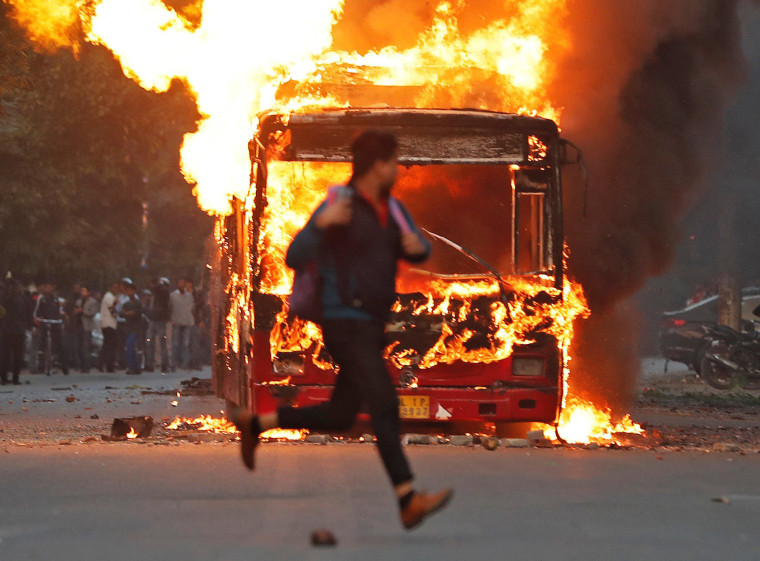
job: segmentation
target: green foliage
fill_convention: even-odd
[[[106,48],[83,44],[77,57],[65,49],[49,55],[35,52],[15,25],[8,20],[6,4],[0,4],[0,151],[0,274],[8,270],[27,280],[55,279],[62,287],[78,279],[101,285],[118,276],[161,276],[192,275],[204,266],[204,245],[212,229],[213,220],[198,209],[190,188],[179,173],[178,154],[184,133],[194,130],[199,117],[191,96],[179,81],[163,95],[146,91],[124,76],[118,64]],[[143,227],[143,204],[148,204],[148,227]],[[147,249],[147,268],[140,272],[139,266]]]

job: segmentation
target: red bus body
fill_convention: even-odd
[[[267,412],[284,403],[302,407],[329,400],[336,371],[325,367],[325,356],[314,359],[314,348],[278,354],[270,346],[276,318],[283,308],[284,295],[268,294],[263,288],[267,265],[261,256],[262,217],[267,204],[268,169],[274,159],[295,162],[349,162],[348,140],[356,131],[370,127],[391,130],[401,139],[400,164],[410,166],[433,165],[444,172],[447,166],[489,166],[483,173],[492,173],[495,165],[512,174],[512,192],[505,205],[512,222],[503,225],[512,232],[513,243],[505,242],[504,254],[513,261],[513,276],[523,274],[526,279],[537,278],[560,300],[563,283],[563,246],[560,168],[566,149],[553,120],[484,111],[460,110],[346,109],[288,116],[270,114],[261,119],[258,132],[250,145],[252,163],[251,194],[248,201],[236,201],[233,214],[218,220],[216,233],[220,249],[215,269],[219,271],[214,309],[216,353],[212,375],[217,395],[253,411]],[[556,422],[562,400],[564,355],[558,338],[539,328],[528,339],[513,347],[510,355],[498,360],[441,362],[425,368],[418,367],[419,355],[406,366],[388,359],[388,369],[400,396],[402,420],[441,422]],[[416,316],[406,314],[397,321],[396,333],[390,328],[390,338],[423,337],[441,326],[419,328],[413,325]],[[529,204],[534,209],[530,224],[525,223]],[[534,152],[534,138],[540,139],[542,151]],[[532,178],[516,184],[515,174]],[[406,203],[421,226],[417,211]],[[452,220],[456,220],[457,208],[451,207]]]

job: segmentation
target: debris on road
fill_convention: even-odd
[[[494,437],[485,437],[481,439],[481,446],[487,450],[492,451],[499,447],[500,443],[498,439]]]
[[[741,447],[737,443],[720,442],[715,442],[712,447],[713,451],[720,452],[737,452],[741,451]]]
[[[320,529],[318,530],[314,530],[311,535],[311,541],[312,545],[317,546],[337,546],[337,539],[331,531],[324,529]]]
[[[438,440],[436,436],[424,434],[406,434],[402,439],[402,444],[407,445],[407,444],[424,445],[437,444]]]
[[[537,447],[541,447],[550,448],[554,446],[554,442],[551,440],[545,437],[543,430],[532,430],[527,432],[526,438],[530,445]]]
[[[116,440],[139,437],[144,438],[150,436],[154,426],[153,418],[149,416],[139,417],[115,418],[111,428],[111,439]]]
[[[449,440],[451,445],[456,446],[469,446],[473,444],[474,438],[470,435],[452,435]]]

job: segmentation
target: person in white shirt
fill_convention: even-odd
[[[170,294],[170,319],[172,326],[172,336],[173,364],[175,368],[187,369],[190,359],[190,340],[192,329],[195,323],[194,314],[195,301],[192,293],[186,291],[186,279],[179,279],[177,283],[177,289]]]
[[[101,327],[103,334],[103,344],[99,358],[99,371],[105,369],[106,372],[114,372],[114,367],[116,359],[118,347],[117,324],[115,309],[120,291],[120,283],[113,282],[103,297],[100,310],[101,314]]]

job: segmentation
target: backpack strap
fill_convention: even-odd
[[[400,201],[394,197],[390,196],[388,201],[389,211],[391,215],[403,234],[411,233],[414,231],[409,220],[403,210]],[[341,197],[353,195],[353,189],[345,185],[333,185],[328,188],[327,203],[331,204]]]
[[[347,197],[352,195],[352,189],[345,185],[333,185],[328,188],[327,202],[331,204],[336,201],[340,197],[347,196]]]
[[[402,209],[401,204],[397,199],[391,196],[388,201],[389,209],[391,215],[403,234],[408,234],[414,232],[407,217]]]

